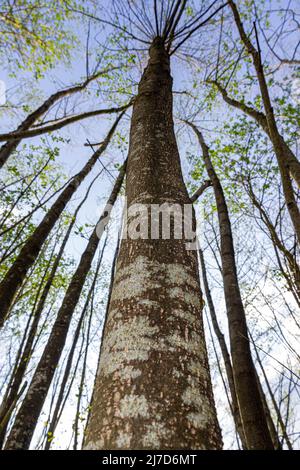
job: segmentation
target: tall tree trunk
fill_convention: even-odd
[[[87,275],[90,269],[95,254],[100,241],[98,227],[96,226],[91,235],[75,272],[72,277],[61,306],[59,310],[49,338],[19,411],[16,417],[10,433],[6,442],[5,449],[26,449],[29,447],[36,424],[41,411],[50,386],[65,343],[72,317],[78,301]],[[113,206],[115,202],[123,181],[126,167],[126,162],[120,170],[107,204]],[[106,209],[100,217],[99,223],[107,224],[108,220]]]
[[[261,398],[265,412],[266,418],[268,425],[269,430],[273,444],[275,450],[282,450],[282,447],[279,438],[270,410],[261,382],[259,376],[256,371],[258,385],[261,397]]]
[[[17,398],[19,394],[19,389],[24,378],[29,361],[34,349],[33,344],[38,323],[36,315],[40,303],[39,299],[40,295],[44,295],[40,291],[45,282],[45,279],[48,274],[48,270],[51,266],[54,253],[55,246],[48,262],[37,290],[32,309],[25,327],[22,340],[18,349],[18,351],[14,361],[14,366],[3,397],[0,407],[0,448],[2,448],[9,420],[8,410],[10,410],[10,414],[12,414],[14,410],[14,406],[17,402]]]
[[[84,197],[78,205],[72,217],[58,252],[55,258],[48,278],[45,284],[37,304],[33,310],[33,321],[32,321],[24,348],[22,347],[19,360],[17,362],[10,385],[1,404],[0,411],[0,424],[1,428],[0,437],[0,449],[2,447],[5,436],[7,425],[1,425],[3,418],[7,415],[7,411],[15,401],[19,391],[19,389],[24,378],[33,349],[33,345],[41,316],[55,276],[71,233],[76,221],[78,213],[87,199],[92,186],[102,172],[102,170],[92,181],[89,186]]]
[[[282,182],[283,191],[290,217],[294,227],[299,242],[300,244],[300,211],[296,200],[291,177],[300,189],[300,163],[279,132],[273,108],[265,75],[255,22],[254,27],[256,33],[257,49],[252,43],[244,28],[237,6],[233,0],[229,0],[228,3],[232,11],[234,18],[241,40],[252,59],[258,81],[265,112],[265,116],[258,112],[255,114],[260,115],[259,121],[269,136],[272,143],[277,160]]]
[[[235,389],[233,372],[232,368],[231,359],[224,336],[220,328],[210,290],[207,277],[205,262],[203,253],[200,247],[199,248],[200,267],[201,265],[203,283],[207,302],[214,331],[218,341],[221,351],[225,367],[227,379],[229,387],[231,399],[231,408],[234,422],[244,450],[247,450],[247,445],[242,424],[242,421]]]
[[[225,198],[221,184],[212,164],[207,146],[200,131],[194,124],[187,122],[196,134],[202,149],[205,166],[213,187],[216,201],[220,233],[222,271],[224,292],[229,328],[231,353],[236,393],[238,400],[248,450],[259,449],[273,449],[273,443],[270,435],[257,381],[255,369],[251,354],[245,313],[240,292],[236,268],[233,240],[229,215]]]
[[[293,450],[293,447],[288,435],[286,426],[283,419],[280,409],[278,405],[274,394],[267,376],[261,359],[259,353],[258,349],[255,343],[251,334],[250,333],[250,338],[255,350],[256,355],[258,363],[262,372],[270,397],[275,411],[278,422],[282,432],[282,435],[285,440],[287,446],[289,450]]]
[[[232,11],[237,28],[241,39],[247,51],[252,58],[258,81],[265,112],[266,121],[269,135],[278,159],[279,155],[279,165],[284,167],[288,175],[290,174],[300,189],[300,163],[279,132],[270,96],[267,82],[265,76],[260,47],[255,23],[254,24],[255,34],[256,32],[257,47],[254,46],[244,28],[239,12],[235,3],[233,0],[229,0],[228,3]]]
[[[196,250],[187,250],[186,239],[176,239],[172,238],[122,239],[107,319],[103,336],[103,343],[90,413],[85,435],[84,449],[220,449],[222,444],[213,397],[201,314],[203,305],[199,282]],[[150,58],[139,85],[138,94],[134,104],[131,126],[126,191],[129,207],[136,203],[150,204],[175,203],[181,208],[190,202],[182,176],[178,151],[174,133],[172,111],[172,80],[170,74],[169,58],[161,38],[156,37],[150,48]],[[130,224],[134,218],[127,217]]]
[[[102,144],[94,153],[79,173],[75,175],[46,214],[41,222],[23,246],[18,256],[6,274],[0,285],[0,327],[2,326],[6,318],[15,295],[18,289],[25,277],[28,270],[35,260],[43,244],[68,203],[84,179],[90,172],[100,156],[106,149],[110,141],[119,122],[125,111],[118,116]]]
[[[76,349],[77,344],[84,321],[86,317],[97,280],[98,275],[107,241],[107,237],[106,237],[98,260],[95,272],[92,283],[90,287],[87,295],[85,301],[81,314],[77,323],[76,329],[72,339],[72,344],[68,356],[62,380],[59,388],[59,392],[57,398],[54,410],[49,424],[47,433],[52,439],[47,439],[44,450],[49,450],[51,446],[52,441],[54,437],[54,433],[59,420],[59,417],[62,406],[66,385],[67,384],[72,367],[73,360]],[[88,332],[90,329],[90,325],[92,316],[92,312],[89,317],[88,324]],[[85,349],[84,355],[86,355],[88,347],[88,340]]]

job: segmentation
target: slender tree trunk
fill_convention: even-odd
[[[256,371],[257,380],[260,393],[266,417],[271,438],[272,438],[273,445],[275,450],[282,450],[282,448],[276,428],[274,424],[273,418],[272,418],[269,406],[262,386],[261,383],[259,376]]]
[[[25,374],[31,356],[33,351],[33,345],[41,316],[55,276],[66,246],[80,210],[86,201],[92,186],[103,170],[93,179],[88,188],[85,195],[82,200],[78,205],[72,216],[71,220],[53,264],[48,278],[45,284],[38,302],[33,311],[33,321],[32,321],[26,343],[15,371],[13,377],[12,381],[9,387],[9,391],[1,405],[0,410],[0,423],[2,423],[3,416],[6,415],[6,410],[12,407],[10,406],[14,403]],[[2,447],[5,436],[7,425],[1,427],[0,438],[0,448]]]
[[[221,249],[222,272],[224,288],[224,293],[229,326],[230,342],[235,388],[240,410],[248,450],[259,449],[273,449],[273,444],[269,431],[256,377],[256,372],[251,354],[245,313],[240,292],[236,268],[232,232],[228,210],[222,187],[211,161],[208,148],[199,129],[194,124],[186,123],[193,129],[197,136],[203,152],[204,163],[213,187],[216,201],[219,222]]]
[[[48,435],[51,436],[51,440],[47,439],[45,446],[45,450],[49,450],[53,439],[55,430],[58,423],[58,419],[62,404],[66,386],[70,373],[77,344],[82,326],[87,313],[91,298],[93,294],[97,280],[98,275],[107,241],[107,236],[101,250],[101,253],[98,260],[97,265],[92,283],[87,294],[83,308],[77,324],[75,332],[72,341],[72,345],[68,354],[68,358],[66,364],[62,380],[59,388],[59,392],[57,398],[55,406],[48,429]],[[88,323],[89,324],[88,331],[90,330],[91,314]],[[84,355],[86,355],[86,351],[85,349]]]
[[[255,343],[253,340],[252,336],[250,335],[251,340],[254,347],[258,363],[262,372],[268,391],[275,411],[279,425],[281,429],[283,437],[289,450],[293,450],[293,447],[288,435],[285,423],[284,422],[281,412],[271,387],[260,357],[259,352]]]
[[[229,0],[228,3],[232,11],[237,28],[241,39],[247,51],[252,58],[253,64],[255,68],[265,112],[266,121],[270,138],[273,144],[274,150],[278,158],[279,155],[279,166],[285,167],[288,176],[291,175],[300,189],[300,163],[279,132],[274,113],[268,87],[265,76],[259,43],[255,23],[254,25],[257,42],[257,47],[255,47],[246,33],[237,7],[233,0]]]
[[[0,448],[2,448],[9,420],[8,410],[10,410],[10,416],[14,410],[14,406],[17,402],[17,398],[19,394],[19,389],[24,378],[25,372],[27,368],[30,357],[33,351],[32,345],[34,340],[37,326],[36,319],[36,313],[40,303],[39,299],[41,290],[48,272],[48,270],[51,265],[55,247],[54,245],[53,251],[48,262],[35,297],[34,304],[25,328],[23,337],[16,356],[15,358],[13,370],[0,406]]]
[[[294,180],[298,187],[299,189],[300,187],[300,163],[295,154],[294,153],[285,141],[281,135],[280,136],[281,145],[282,153],[282,158],[287,161],[289,173],[290,175]]]
[[[206,319],[209,332],[210,338],[211,343],[214,354],[217,367],[220,377],[225,393],[227,402],[229,406],[232,417],[233,417],[233,413],[232,402],[230,394],[230,391],[228,391],[228,380],[227,383],[224,375],[224,371],[221,365],[222,360],[216,347],[215,341],[210,323],[210,319],[208,318],[208,314],[207,314],[204,309],[205,316],[206,314]],[[235,427],[235,435],[237,446],[238,446],[238,450],[241,450],[240,441],[236,426]],[[226,376],[226,372],[225,370],[225,374]],[[235,421],[234,424],[235,426]]]
[[[41,411],[64,346],[72,317],[78,301],[87,275],[89,271],[95,254],[100,241],[97,225],[91,235],[86,248],[83,253],[77,268],[71,280],[54,324],[49,338],[19,411],[15,419],[13,426],[6,442],[5,449],[26,449],[29,447],[36,424]],[[123,181],[126,167],[126,162],[120,170],[112,191],[107,203],[112,206],[115,202]],[[107,212],[106,209],[100,218],[99,222],[108,223]]]
[[[20,397],[21,397],[27,386],[27,382],[25,382],[22,387],[20,391],[15,397],[13,401],[2,417],[0,425],[0,434],[4,436],[9,422],[10,418],[17,403]]]
[[[196,250],[187,250],[185,238],[179,240],[172,238],[122,239],[104,333],[99,365],[85,437],[84,449],[220,449],[222,444],[213,397],[201,314],[203,305],[199,282]],[[174,133],[172,113],[172,80],[170,74],[169,58],[161,38],[156,37],[150,48],[150,58],[141,80],[132,116],[126,190],[128,206],[132,208],[135,203],[152,204],[177,204],[181,208],[190,202],[182,176],[178,151]],[[127,217],[128,223],[134,223],[134,217]]]
[[[118,239],[114,254],[110,272],[110,281],[109,286],[106,306],[104,320],[101,335],[101,336],[98,359],[97,369],[98,371],[100,361],[102,348],[103,344],[103,339],[106,325],[112,292],[114,276],[115,274],[116,264],[118,257],[120,245],[120,232],[118,235]],[[93,398],[96,391],[95,388],[95,384],[97,377],[95,376],[92,390],[92,394],[91,401],[93,401]],[[91,408],[90,406],[88,410],[87,423],[89,420]],[[75,437],[74,439],[74,447],[75,445]],[[85,436],[85,432],[84,430],[84,434]]]
[[[35,260],[43,244],[68,203],[83,180],[90,172],[100,156],[106,149],[121,118],[125,111],[117,118],[105,139],[80,172],[76,175],[72,179],[57,199],[34,232],[26,242],[22,248],[18,256],[11,267],[6,274],[0,285],[0,327],[2,326],[6,318],[15,295],[25,276],[28,270]]]
[[[244,450],[247,450],[247,445],[242,424],[242,421],[235,389],[233,372],[232,368],[231,359],[224,336],[220,328],[210,290],[207,277],[204,256],[201,248],[199,248],[199,253],[200,263],[204,288],[213,328],[219,344],[221,351],[224,363],[230,392],[232,413],[234,422]]]
[[[88,321],[86,337],[86,344],[84,350],[84,356],[83,360],[80,380],[78,390],[77,397],[76,412],[73,426],[74,430],[74,437],[73,450],[77,450],[78,443],[79,429],[80,413],[81,401],[83,396],[87,367],[88,352],[89,350],[90,337],[92,321],[94,305],[93,306],[95,290],[95,284],[93,290],[91,297],[90,313]]]
[[[300,211],[296,200],[291,177],[292,177],[300,189],[300,163],[280,134],[278,128],[264,72],[260,48],[258,41],[258,36],[256,36],[257,42],[257,48],[255,48],[245,31],[239,12],[234,1],[230,0],[228,2],[233,14],[239,33],[241,39],[244,44],[247,51],[252,58],[258,81],[265,112],[265,116],[260,120],[272,143],[277,159],[282,182],[284,196],[286,201],[288,211],[294,227],[299,242],[300,244]],[[256,34],[257,35],[255,23],[254,25]]]

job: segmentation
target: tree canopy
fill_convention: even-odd
[[[163,126],[171,123],[176,139],[184,183],[195,212],[198,240],[197,263],[200,274],[204,328],[212,386],[224,449],[250,449],[251,418],[246,433],[241,399],[247,408],[247,398],[237,383],[246,364],[253,361],[253,379],[266,422],[273,448],[299,449],[299,422],[300,190],[299,132],[300,126],[300,12],[298,0],[242,0],[236,1],[150,0],[78,1],[72,0],[2,0],[0,7],[0,79],[6,86],[6,99],[0,107],[1,130],[0,135],[0,301],[2,362],[0,376],[0,440],[3,448],[19,438],[17,430],[40,370],[49,380],[41,394],[36,418],[32,417],[32,449],[82,449],[88,416],[93,416],[91,401],[99,356],[108,357],[105,335],[114,282],[121,277],[117,267],[127,263],[121,234],[125,195],[142,202],[154,191],[157,201],[172,199],[179,178],[176,160],[162,160],[174,143]],[[53,364],[47,365],[42,359],[55,350],[51,341],[66,324]],[[107,216],[107,203],[113,206],[100,238],[95,229]],[[164,90],[169,64],[172,90],[170,101]],[[237,321],[243,318],[242,333],[235,335]],[[144,175],[149,185],[146,194],[137,190],[144,184]],[[127,448],[126,438],[120,439],[120,448]],[[140,148],[134,137],[141,131]],[[128,259],[136,250],[128,245]],[[124,281],[124,290],[136,287]],[[171,110],[168,118],[162,117],[166,108]],[[176,298],[176,287],[168,288]],[[164,52],[154,49],[159,42]],[[147,108],[149,96],[156,96]]]

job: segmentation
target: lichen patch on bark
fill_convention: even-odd
[[[132,393],[124,396],[120,401],[119,407],[118,414],[121,418],[128,418],[149,417],[149,406],[146,397],[143,395],[136,395]]]

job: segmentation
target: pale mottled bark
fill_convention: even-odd
[[[122,240],[112,292],[89,419],[86,430],[84,449],[218,449],[222,446],[213,397],[201,314],[203,305],[199,282],[196,251],[187,251],[184,240],[171,240],[132,239]],[[126,190],[129,206],[135,203],[177,203],[181,206],[190,202],[182,177],[178,151],[173,128],[172,107],[172,80],[170,74],[168,55],[160,38],[156,38],[150,49],[150,58],[140,83],[137,97],[134,104],[131,127]]]

